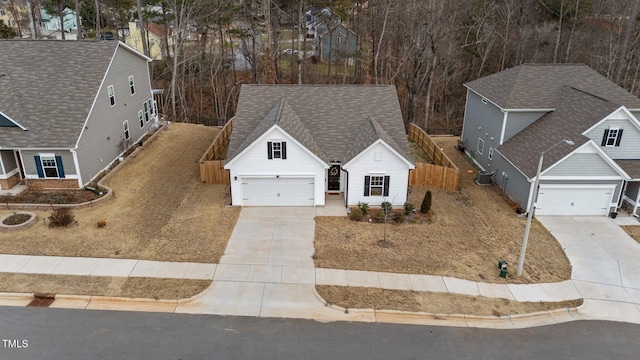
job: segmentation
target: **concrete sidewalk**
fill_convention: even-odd
[[[212,280],[217,266],[216,264],[191,263],[183,262],[168,262],[128,259],[45,256],[16,255],[0,254],[0,273],[44,274],[51,275],[103,276],[110,277],[143,277]]]

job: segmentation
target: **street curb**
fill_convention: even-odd
[[[493,327],[501,325],[510,325],[504,328],[532,327],[571,321],[583,320],[579,313],[579,309],[583,307],[584,303],[578,307],[572,308],[564,308],[535,312],[533,313],[498,316],[492,316],[465,314],[443,314],[423,312],[413,312],[394,310],[382,310],[354,308],[346,308],[329,303],[321,297],[314,286],[313,291],[317,299],[327,308],[344,313],[349,313],[350,311],[373,310],[376,322],[387,323],[396,323],[430,325],[436,325],[466,327]],[[528,325],[525,323],[532,323],[535,322],[539,324]],[[517,326],[520,324],[525,326]]]

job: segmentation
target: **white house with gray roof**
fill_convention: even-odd
[[[397,207],[403,205],[407,198],[409,170],[414,168],[396,91],[393,86],[330,85],[242,85],[225,167],[230,171],[232,204],[238,206],[325,206],[325,193],[343,194],[346,205],[357,205],[360,201],[376,206],[387,200]]]
[[[114,42],[38,40],[0,40],[0,187],[6,190],[25,180],[40,184],[42,188],[80,188],[87,184],[119,157],[129,147],[140,140],[156,120],[156,111],[153,103],[148,65],[150,59],[122,43]]]
[[[607,215],[625,202],[635,213],[640,203],[640,100],[584,64],[525,64],[466,83],[467,97],[463,130],[461,138],[467,153],[481,169],[491,172],[494,182],[525,209],[534,200],[537,215]],[[538,199],[533,199],[535,191],[533,187],[540,155],[544,151],[544,160],[539,182]],[[574,146],[566,144],[562,139],[573,140]]]

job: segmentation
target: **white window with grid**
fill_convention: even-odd
[[[134,95],[135,93],[134,77],[133,76],[129,76],[128,79],[130,91],[131,95]]]
[[[115,94],[113,85],[109,85],[107,89],[108,93],[109,100],[110,104],[111,107],[115,106],[116,102],[115,98]]]
[[[58,169],[58,165],[56,159],[54,155],[47,155],[43,154],[40,156],[42,168],[45,178],[58,178],[59,176]]]
[[[382,196],[383,194],[384,182],[384,176],[371,176],[370,181],[370,196]]]

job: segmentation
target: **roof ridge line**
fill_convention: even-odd
[[[277,111],[275,115],[274,123],[279,123],[282,117],[282,114],[284,109],[284,105],[286,102],[284,96],[281,96],[279,101]]]

